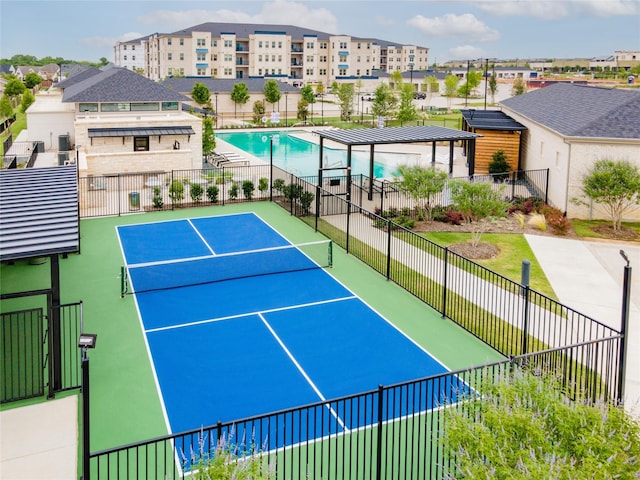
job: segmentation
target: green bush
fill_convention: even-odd
[[[169,189],[169,196],[174,204],[180,205],[184,197],[184,183],[180,180],[176,179],[171,182]]]
[[[216,185],[210,185],[206,190],[206,194],[208,198],[211,203],[217,203],[218,201],[219,189]]]
[[[255,187],[253,182],[249,180],[245,180],[242,184],[242,189],[244,196],[247,200],[251,200],[253,196],[253,192],[255,188]]]
[[[269,183],[268,178],[263,177],[259,179],[258,188],[258,189],[261,193],[261,196],[264,196],[265,192],[267,191],[269,187]]]
[[[196,183],[192,183],[190,186],[190,196],[194,203],[200,203],[202,199],[203,192],[203,188],[200,184]]]
[[[503,150],[497,150],[492,156],[492,161],[489,163],[488,168],[489,173],[493,176],[494,181],[502,182],[508,179],[511,168],[507,160],[507,156]]]
[[[234,182],[230,188],[228,194],[229,192],[229,198],[232,200],[236,200],[238,196],[239,190],[238,184]]]
[[[315,197],[313,193],[306,191],[300,195],[300,203],[302,207],[304,216],[309,214],[310,207],[312,202],[314,198]]]
[[[278,192],[283,193],[285,188],[285,183],[284,179],[278,178],[273,181],[273,189]]]
[[[159,209],[163,208],[163,200],[160,187],[154,187],[153,190],[153,196],[152,200],[154,208]]]

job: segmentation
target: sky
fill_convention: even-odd
[[[296,25],[329,33],[379,39],[429,48],[429,64],[453,60],[471,60],[481,58],[516,59],[567,58],[589,58],[613,55],[616,50],[640,50],[640,0],[367,0],[275,0],[265,1],[231,0],[224,1],[148,0],[70,1],[0,0],[0,58],[9,58],[16,54],[59,57],[69,60],[97,62],[102,56],[113,61],[113,47],[116,41],[130,40],[154,33],[170,33],[205,22],[227,22]]]

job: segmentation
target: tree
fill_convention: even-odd
[[[297,108],[297,118],[302,121],[306,123],[307,116],[309,111],[308,108],[308,102],[303,98],[302,98],[298,101]]]
[[[470,182],[463,180],[454,180],[449,182],[451,193],[451,198],[455,208],[464,218],[466,223],[471,226],[471,244],[476,248],[480,242],[481,236],[487,228],[487,220],[490,218],[501,218],[506,216],[509,205],[503,198],[504,185],[494,191],[490,182]]]
[[[480,84],[482,80],[482,73],[479,71],[469,71],[466,81],[463,85],[458,88],[457,92],[458,96],[465,97],[472,96],[473,92]]]
[[[593,479],[636,478],[640,467],[640,425],[621,407],[602,402],[595,403],[569,400],[562,392],[562,385],[551,377],[542,377],[518,370],[512,374],[477,389],[482,394],[469,401],[478,403],[467,408],[444,408],[443,430],[443,447],[456,457],[446,478],[467,479],[563,479],[582,480]]]
[[[275,105],[280,99],[282,95],[279,89],[278,82],[272,79],[270,79],[265,82],[264,87],[264,95],[267,102],[272,104],[272,111],[276,110],[275,109]]]
[[[394,90],[399,90],[402,86],[403,82],[403,78],[402,73],[398,70],[394,70],[391,74],[389,78],[391,83]]]
[[[203,156],[210,155],[214,150],[216,146],[215,136],[213,126],[213,119],[207,115],[203,120],[202,145],[202,152]]]
[[[99,60],[101,66],[105,66],[108,65],[109,61],[106,57],[101,57]]]
[[[341,120],[346,121],[351,120],[352,109],[354,94],[354,88],[353,84],[345,83],[341,83],[338,88],[337,95],[341,113]]]
[[[21,106],[21,111],[24,112],[35,102],[35,98],[33,94],[32,94],[30,90],[26,90],[22,97]]]
[[[308,85],[303,86],[301,90],[301,99],[307,103],[306,108],[307,112],[304,117],[304,121],[306,122],[306,118],[308,114],[309,109],[309,105],[316,103],[316,98],[313,89],[312,85],[306,84]],[[300,113],[300,101],[298,104],[298,116]]]
[[[596,161],[591,168],[582,179],[582,188],[584,195],[605,211],[612,220],[613,231],[619,231],[624,213],[636,208],[640,202],[640,171],[638,167],[625,160],[618,160],[602,159]],[[586,203],[577,198],[576,203]]]
[[[383,83],[378,86],[374,92],[374,98],[372,106],[372,114],[377,117],[389,117],[394,108],[396,103],[396,97],[391,92],[389,86]]]
[[[250,97],[247,86],[243,81],[238,83],[234,84],[230,97],[234,104],[234,116],[238,117],[237,116],[237,111],[236,109],[238,104],[244,105],[249,101]]]
[[[523,79],[521,78],[516,78],[513,83],[512,88],[512,95],[517,96],[526,93],[526,85]]]
[[[24,85],[25,83],[26,88],[31,89],[38,85],[42,83],[43,79],[37,73],[33,72],[30,72],[25,75]]]
[[[253,120],[254,124],[261,124],[262,122],[262,118],[264,117],[265,113],[265,108],[264,103],[262,100],[258,100],[254,102],[253,107]]]
[[[417,116],[416,110],[413,97],[414,93],[414,89],[413,85],[408,84],[404,84],[401,88],[399,110],[398,109],[397,119],[402,123],[408,122],[414,120]]]
[[[205,108],[210,108],[210,104],[211,100],[210,96],[210,92],[208,88],[205,84],[200,82],[195,82],[191,94],[194,101]]]
[[[26,89],[25,84],[17,78],[12,78],[7,82],[5,86],[4,93],[9,96],[13,103],[15,97],[22,95]]]
[[[488,87],[491,95],[492,103],[495,103],[495,97],[498,88],[497,79],[494,71],[490,77],[489,80]]]
[[[427,104],[429,106],[434,93],[439,93],[439,84],[435,76],[429,76],[424,78],[423,85],[423,89],[427,94]]]
[[[9,98],[5,93],[0,99],[0,118],[9,118],[13,116],[13,108],[11,104],[11,102]]]
[[[400,190],[414,199],[416,206],[416,211],[418,218],[423,217],[428,221],[432,220],[433,201],[434,197],[442,192],[446,184],[447,174],[444,172],[431,167],[412,166],[404,164],[398,167],[397,174],[399,177],[399,186]]]
[[[325,92],[325,88],[323,83],[320,83],[316,85],[316,94],[321,95],[323,95]]]
[[[457,86],[460,79],[457,75],[448,75],[445,79],[444,83],[445,87],[445,92],[444,94],[447,98],[447,105],[448,111],[451,111],[451,107],[453,98],[456,94]]]

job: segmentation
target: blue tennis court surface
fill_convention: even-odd
[[[283,248],[292,245],[254,213],[117,227],[118,234],[156,376],[170,431],[174,433],[332,399],[375,389],[380,385],[390,385],[447,372],[446,368],[332,277],[329,272],[297,248]],[[366,408],[344,415],[340,407],[314,410],[304,424],[310,429],[319,423],[337,432],[371,424],[376,404],[372,402]],[[447,378],[440,391],[415,396],[421,411],[433,408],[453,391],[467,391],[456,379]],[[401,417],[412,405],[399,405],[386,416]],[[267,437],[269,432],[257,431],[256,435]],[[307,434],[299,431],[294,437]]]

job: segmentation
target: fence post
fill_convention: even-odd
[[[530,310],[529,303],[530,305],[530,296],[531,292],[530,287],[530,261],[526,260],[523,260],[521,270],[521,285],[520,294],[524,297],[523,316],[523,326],[522,349],[521,354],[526,354],[528,350],[528,334]]]
[[[631,274],[632,270],[628,258],[623,250],[620,250],[620,255],[625,259],[627,263],[624,269],[622,308],[621,319],[621,329],[622,343],[620,348],[619,357],[618,401],[620,403],[624,403],[626,368],[626,354],[628,343],[628,333],[631,287]]]
[[[81,361],[82,369],[82,381],[81,385],[82,395],[82,439],[83,463],[82,467],[83,475],[83,480],[90,480],[90,402],[89,359],[86,350],[83,348]]]
[[[513,201],[515,197],[515,189],[516,181],[518,176],[518,172],[517,171],[513,171],[512,173],[511,171],[512,180],[511,178],[512,188],[511,201]]]
[[[549,180],[549,173],[550,169],[548,167],[546,170],[545,193],[545,197],[544,200],[545,204],[548,203],[548,198]]]
[[[448,247],[444,247],[444,253],[443,264],[444,262],[443,271],[443,290],[442,305],[441,312],[442,318],[446,318],[447,293],[448,271],[448,255],[449,251]]]
[[[390,279],[391,257],[391,243],[392,237],[391,233],[392,229],[392,224],[393,224],[391,220],[387,220],[387,254],[386,277],[388,281]]]
[[[382,463],[383,429],[383,422],[384,414],[383,403],[384,389],[383,385],[379,385],[378,390],[378,423],[377,428],[378,432],[377,443],[376,470],[376,478],[379,480],[382,478]]]

